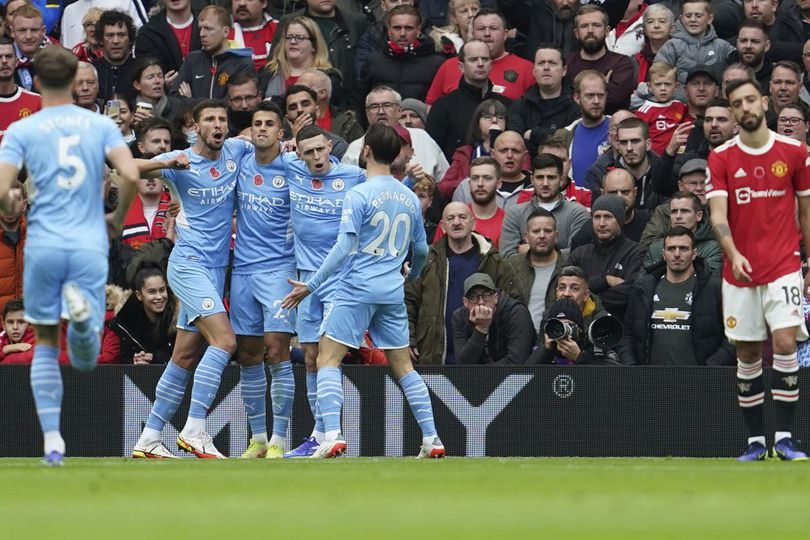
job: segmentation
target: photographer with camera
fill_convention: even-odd
[[[634,282],[624,320],[625,331],[619,350],[622,362],[626,364],[681,365],[735,365],[736,357],[734,347],[730,345],[724,334],[720,278],[712,273],[702,258],[698,258],[694,233],[686,227],[676,226],[668,231],[663,240],[663,260]]]
[[[618,354],[610,348],[621,338],[621,326],[617,319],[608,315],[598,318],[587,327],[580,307],[572,297],[562,297],[550,306],[538,337],[539,345],[529,357],[526,365],[550,364],[565,365],[614,365],[619,364]]]
[[[522,303],[498,292],[491,277],[484,273],[474,273],[465,280],[463,306],[453,313],[453,324],[455,359],[458,364],[524,365],[533,345],[535,332],[530,313]]]

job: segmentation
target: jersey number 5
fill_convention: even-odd
[[[371,217],[370,223],[372,226],[381,228],[380,234],[360,250],[374,256],[384,256],[386,253],[386,248],[382,246],[385,242],[389,254],[395,257],[403,253],[408,245],[411,229],[411,217],[406,213],[400,213],[396,215],[392,221],[384,211],[379,211]],[[396,244],[397,233],[400,225],[404,225],[403,246],[399,248]]]
[[[58,139],[58,163],[61,168],[65,169],[72,168],[74,172],[69,176],[57,175],[57,185],[64,189],[74,189],[81,185],[85,180],[87,171],[86,166],[79,156],[69,154],[70,150],[75,146],[80,144],[80,135],[63,136]]]

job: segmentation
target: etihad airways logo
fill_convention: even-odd
[[[749,187],[742,187],[735,190],[736,200],[738,204],[749,204],[753,199],[764,198],[776,198],[786,196],[786,190],[782,189],[774,189],[754,190]]]

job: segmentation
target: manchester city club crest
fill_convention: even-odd
[[[285,178],[282,176],[278,175],[273,177],[272,182],[273,187],[278,188],[282,188],[285,184]]]
[[[338,178],[333,181],[332,184],[333,189],[337,191],[341,191],[344,189],[345,185],[344,181],[342,179]]]
[[[237,167],[237,166],[234,160],[233,160],[228,159],[226,163],[226,169],[230,172],[235,172]]]

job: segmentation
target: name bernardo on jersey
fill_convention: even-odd
[[[387,191],[383,191],[375,196],[370,202],[375,209],[378,208],[387,201],[397,201],[406,206],[410,209],[414,209],[413,201],[407,196],[405,194]]]

